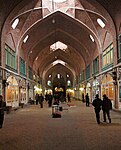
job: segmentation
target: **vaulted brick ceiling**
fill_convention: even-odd
[[[119,9],[115,6],[117,6],[121,9],[121,1],[119,0],[115,2],[112,0],[109,3],[104,0],[96,0],[92,1],[88,0],[80,0],[75,4],[78,6],[82,5],[84,9],[75,9],[75,17],[69,16],[64,13],[59,11],[49,14],[50,13],[48,9],[44,9],[44,13],[48,15],[43,18],[43,14],[42,9],[37,9],[31,10],[36,7],[37,8],[41,6],[41,0],[33,0],[35,1],[29,0],[2,0],[0,3],[1,8],[0,10],[2,15],[1,16],[0,26],[1,28],[5,20],[6,20],[4,28],[4,33],[5,37],[10,31],[15,39],[15,46],[18,51],[23,51],[25,55],[24,56],[27,61],[29,55],[30,63],[36,66],[36,70],[39,69],[42,77],[46,76],[51,72],[58,69],[58,65],[54,66],[53,70],[51,65],[55,60],[61,60],[67,63],[66,67],[61,67],[61,72],[71,72],[74,76],[78,75],[85,67],[87,65],[91,62],[92,58],[100,53],[101,46],[103,42],[103,36],[107,31],[113,35],[115,35],[115,30],[113,29],[114,25],[119,26],[119,22],[118,17]],[[66,51],[63,51],[59,49],[53,52],[50,52],[50,45],[54,44],[57,40],[67,45],[68,47]],[[15,18],[20,17],[20,23],[14,31],[11,28],[11,24]],[[105,29],[101,29],[95,20],[99,17],[103,19],[106,25]],[[29,39],[27,43],[23,44],[23,40],[28,33]],[[94,38],[96,42],[92,42],[89,37],[90,33]],[[69,13],[71,13],[72,9],[68,9]],[[36,60],[37,56],[39,58]]]

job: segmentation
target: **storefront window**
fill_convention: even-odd
[[[28,75],[31,80],[33,77],[32,69],[29,65],[28,68]]]
[[[97,79],[95,79],[92,84],[92,90],[93,94],[92,92],[93,96],[92,94],[94,100],[96,94],[99,94],[99,83]]]
[[[90,78],[90,66],[89,64],[86,68],[86,79]]]
[[[101,93],[102,97],[105,93],[109,98],[109,99],[113,100],[113,96],[114,92],[113,90],[114,90],[113,84],[113,80],[111,76],[111,75],[108,74],[104,76],[102,80],[102,86],[101,84],[102,88],[102,95]]]
[[[6,66],[7,66],[12,69],[16,70],[16,62],[15,51],[11,49],[8,45],[5,45],[5,49],[6,61]]]
[[[111,44],[103,51],[102,56],[102,69],[104,69],[106,67],[110,66],[113,62],[113,44]]]
[[[21,57],[20,59],[20,73],[21,75],[25,75],[25,62]]]
[[[99,57],[97,57],[93,62],[93,74],[95,74],[99,72]]]
[[[17,101],[18,101],[18,84],[16,79],[15,78],[15,77],[10,76],[7,80],[7,81],[9,84],[6,88],[6,101],[7,103],[11,103]]]
[[[86,86],[86,93],[88,93],[90,100],[92,100],[91,93],[91,89],[90,91],[91,86],[92,85],[88,82]]]

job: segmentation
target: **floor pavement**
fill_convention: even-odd
[[[99,126],[96,122],[94,111],[93,107],[90,104],[90,107],[86,107],[85,104],[80,101],[72,101],[71,104],[73,105],[67,105],[67,103],[62,104],[63,109],[65,109],[61,112],[62,118],[52,118],[52,108],[48,108],[46,101],[44,104],[44,108],[40,108],[39,105],[35,105],[27,106],[23,108],[13,111],[9,114],[5,114],[5,119],[3,127],[0,131],[0,150],[121,150],[121,113],[111,111],[112,124],[106,123],[101,123]],[[103,121],[102,112],[101,113],[101,121]]]

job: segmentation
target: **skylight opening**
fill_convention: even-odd
[[[63,43],[59,41],[50,46],[50,50],[55,51],[58,49],[63,50],[61,51],[65,51],[67,49],[67,45],[66,45]]]
[[[60,79],[60,74],[57,74],[57,78]]]
[[[51,75],[49,75],[49,78],[51,78]]]
[[[23,42],[26,43],[28,39],[29,36],[28,35],[24,38]]]
[[[37,56],[35,60],[38,60],[38,58]]]
[[[92,35],[90,35],[90,38],[93,43],[95,41]]]
[[[103,29],[105,27],[105,23],[99,18],[98,17],[97,22]]]
[[[61,64],[65,66],[67,64],[63,61],[61,60],[57,60],[53,62],[52,65],[54,66],[58,64]]]
[[[49,0],[56,3],[60,3],[65,2],[68,0]]]
[[[15,20],[12,25],[12,27],[14,30],[17,26],[19,22],[19,18],[15,19]]]

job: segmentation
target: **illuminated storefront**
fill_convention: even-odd
[[[114,86],[112,76],[109,74],[107,74],[103,76],[102,81],[101,89],[102,93],[101,91],[101,96],[102,98],[105,93],[111,101],[112,99],[113,108],[114,106]]]
[[[95,99],[95,95],[98,94],[99,94],[99,83],[97,79],[94,79],[92,83],[92,99],[94,100]]]
[[[76,86],[74,89],[74,98],[78,100],[79,98],[79,86]]]
[[[81,83],[79,90],[79,99],[82,100],[82,95],[85,94],[84,87],[86,87],[82,84]]]
[[[74,90],[69,88],[66,90],[66,96],[69,92],[70,96],[70,97],[74,97]]]
[[[11,76],[9,76],[7,80],[8,86],[6,86],[6,104],[7,106],[18,107],[19,105],[18,92],[19,94],[18,90],[19,92],[18,83],[15,77]]]
[[[91,84],[88,82],[86,86],[86,95],[88,93],[90,99],[91,101]]]
[[[27,101],[27,92],[26,83],[25,79],[21,79],[19,87],[20,89],[20,103],[25,103],[26,105]]]
[[[30,97],[33,101],[34,97],[34,85],[31,83],[30,82],[28,86],[29,94],[29,99]]]
[[[34,92],[35,96],[37,93],[40,94],[42,93],[42,89],[41,85],[38,84],[34,86]]]

